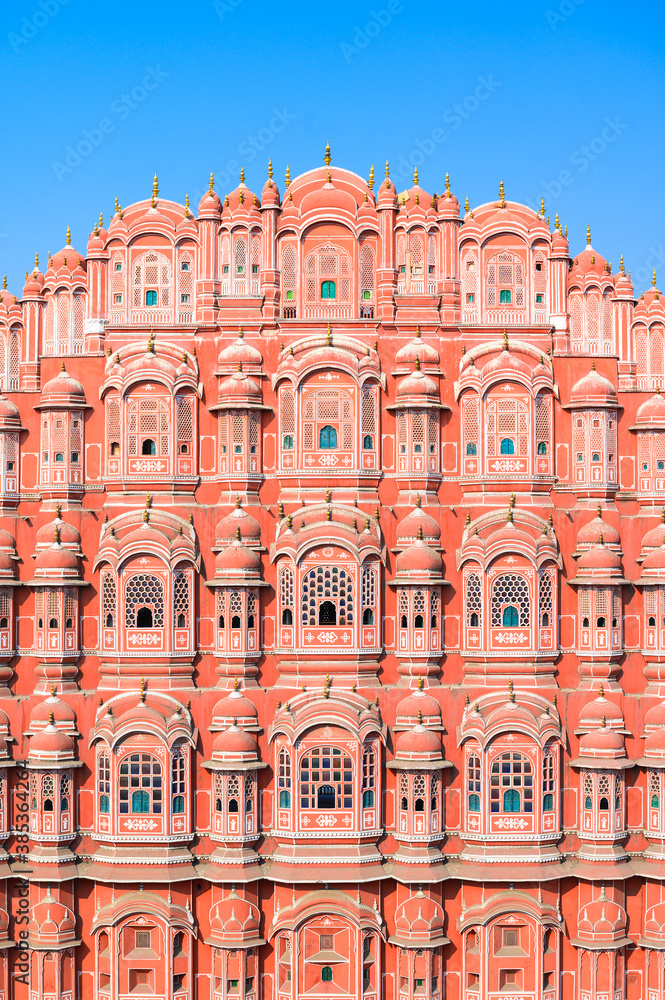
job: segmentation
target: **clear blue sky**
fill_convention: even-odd
[[[4,117],[0,209],[0,274],[7,272],[10,290],[19,294],[37,249],[42,263],[63,244],[68,223],[75,248],[85,253],[88,234],[102,209],[107,221],[117,195],[123,205],[149,195],[156,170],[162,196],[181,200],[188,191],[194,210],[212,169],[221,195],[236,186],[239,165],[244,164],[248,186],[261,193],[270,156],[281,190],[287,162],[293,175],[320,164],[329,138],[334,163],[366,175],[372,163],[381,178],[386,157],[406,188],[417,160],[423,188],[441,192],[448,169],[455,194],[476,204],[495,198],[503,176],[508,198],[538,205],[543,193],[553,222],[556,210],[568,226],[572,252],[582,249],[587,223],[591,226],[594,246],[617,266],[622,251],[639,291],[655,264],[660,267],[659,286],[665,286],[665,164],[662,116],[664,89],[663,26],[665,7],[662,2],[617,3],[612,0],[535,0],[529,3],[448,3],[408,0],[270,4],[259,0],[207,0],[94,3],[77,0],[17,0],[3,7],[0,77]]]

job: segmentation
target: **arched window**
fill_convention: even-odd
[[[467,765],[467,780],[468,808],[470,812],[480,812],[481,772],[481,764],[479,756],[473,754],[468,758]]]
[[[373,625],[375,618],[376,595],[377,567],[374,563],[363,565],[362,576],[362,587],[363,621],[363,625]]]
[[[362,797],[362,804],[363,808],[370,808],[374,806],[375,796],[376,768],[376,757],[374,749],[370,746],[365,748],[363,755],[363,774]]]
[[[337,449],[337,429],[330,425],[324,425],[319,431],[319,450],[332,450]]]
[[[321,565],[305,573],[302,582],[301,607],[301,621],[303,625],[334,624],[348,626],[354,623],[354,607],[353,580],[347,569],[333,565]],[[334,621],[322,621],[322,616],[336,619]],[[322,611],[325,603],[326,609]]]
[[[111,778],[110,759],[106,753],[102,753],[99,758],[98,763],[98,781],[99,811],[102,813],[109,813],[110,809]]]
[[[467,442],[466,453],[469,456],[477,456],[477,446],[476,442]]]
[[[482,593],[481,580],[478,573],[470,572],[466,579],[466,585],[465,589],[466,603],[467,627],[480,627],[482,619]]]
[[[130,812],[151,812],[155,814],[162,814],[163,784],[161,764],[156,758],[147,753],[137,753],[123,760],[120,766],[119,777],[119,810],[122,815]]]
[[[279,800],[279,807],[287,809],[291,807],[291,760],[289,752],[286,748],[282,748],[279,753],[278,758],[278,778]]]
[[[171,452],[170,427],[170,406],[167,400],[154,395],[130,397],[127,401],[126,420],[126,430],[127,454],[130,460],[140,455],[149,456],[169,457]]]
[[[300,801],[302,809],[353,809],[353,768],[352,759],[341,749],[332,745],[313,749],[305,753],[301,759],[300,770]]]
[[[332,967],[328,966],[323,966],[321,974],[321,978],[323,982],[331,982],[333,979],[333,972]]]
[[[172,813],[184,813],[185,809],[186,777],[186,758],[181,747],[174,747],[171,765],[171,779]]]
[[[143,306],[168,308],[171,304],[171,266],[167,257],[160,253],[149,251],[135,259],[133,266],[133,304],[136,309]]]
[[[526,578],[518,574],[506,573],[496,577],[493,583],[492,590],[491,623],[493,628],[500,627],[510,624],[510,627],[518,627],[527,628],[530,624],[530,608],[529,587]],[[509,623],[505,618],[508,611]]]
[[[337,295],[336,285],[335,281],[330,280],[326,280],[321,283],[321,299],[335,299]]]
[[[164,628],[164,590],[162,581],[156,577],[145,573],[131,577],[127,582],[125,592],[125,627],[130,628]]]
[[[554,754],[550,751],[546,751],[543,757],[542,769],[543,779],[542,785],[543,795],[543,812],[550,812],[554,810],[555,772],[555,759]]]
[[[500,454],[505,455],[511,455],[515,454],[515,445],[514,441],[510,438],[502,438],[500,441]]]
[[[490,773],[490,812],[516,812],[533,813],[533,770],[531,762],[525,755],[517,752],[505,752],[493,760]]]

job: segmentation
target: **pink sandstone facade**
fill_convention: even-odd
[[[221,199],[211,183],[196,212],[159,194],[99,220],[83,254],[70,243],[28,274],[21,295],[0,292],[0,866],[0,1000],[113,1000],[146,996],[168,1000],[663,1000],[665,985],[665,496],[664,303],[655,285],[637,300],[623,262],[617,271],[590,245],[572,254],[562,226],[505,197],[465,211],[449,188],[434,197],[417,184],[399,195],[387,174],[377,183],[332,166],[326,163],[279,188],[270,175],[260,198],[243,184]]]

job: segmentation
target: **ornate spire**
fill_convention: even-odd
[[[287,189],[289,188],[291,183],[291,178],[290,167],[287,163],[285,178],[285,185]]]
[[[273,168],[271,159],[269,159],[268,168],[268,177],[270,182],[272,182],[273,174]]]
[[[211,196],[213,192],[214,182],[214,177],[213,172],[211,172],[209,181],[208,194],[209,198]]]
[[[368,186],[370,190],[373,190],[375,177],[374,172],[374,165],[372,165],[370,169],[369,175]]]
[[[449,174],[450,173],[446,172],[445,189],[446,196],[449,198],[451,195],[450,183]]]
[[[142,675],[140,685],[140,701],[143,705],[146,700],[146,682],[144,677]]]
[[[325,150],[324,158],[324,162],[327,168],[331,163],[331,153],[330,144],[331,143],[327,142]]]
[[[153,181],[152,193],[153,199],[157,199],[159,192],[159,188],[158,177],[156,173],[155,173]]]
[[[500,182],[499,196],[500,200],[500,207],[505,208],[506,204],[505,196],[505,192],[503,179],[501,179]]]
[[[588,246],[592,245],[591,244],[591,232],[589,224],[587,227],[586,240]]]
[[[620,259],[620,271],[622,275],[625,275],[624,259],[623,254],[621,254]]]
[[[71,231],[69,226],[67,227],[66,236],[66,246],[70,246],[71,244]]]
[[[385,167],[385,184],[386,188],[390,188],[389,171],[389,162],[390,161],[386,160]]]
[[[656,277],[657,279],[656,269],[654,269],[652,279],[652,287],[656,288]]]
[[[242,167],[241,166],[239,183],[244,186],[245,180],[245,176],[244,167]]]
[[[414,186],[418,186],[419,180],[417,165],[414,169],[413,182]]]

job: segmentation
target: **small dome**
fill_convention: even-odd
[[[228,365],[237,368],[239,363],[244,364],[260,365],[263,359],[261,353],[255,348],[246,342],[244,338],[244,333],[241,327],[237,340],[235,342],[221,350],[218,359],[220,365]]]
[[[605,725],[614,729],[624,729],[624,718],[621,709],[615,704],[606,698],[601,684],[599,696],[594,700],[585,705],[580,714],[579,729],[590,729],[599,728]]]
[[[58,730],[50,720],[46,727],[31,738],[29,749],[29,755],[31,759],[52,761],[73,758],[75,748],[73,740],[63,732]]]
[[[611,273],[606,259],[591,246],[589,230],[587,233],[587,245],[584,250],[575,256],[569,274],[569,283],[576,279],[580,280],[586,277],[599,278],[606,276],[609,281],[613,281]]]
[[[219,521],[216,528],[216,545],[227,545],[236,540],[238,529],[240,533],[240,540],[244,545],[259,546],[261,538],[261,529],[257,520],[241,506],[238,497],[237,505],[234,510]]]
[[[580,739],[579,750],[579,757],[621,758],[625,756],[625,749],[623,737],[617,732],[607,727],[602,727],[586,734]]]
[[[219,398],[220,402],[228,401],[230,409],[236,403],[250,403],[261,404],[262,400],[261,388],[258,382],[250,377],[240,369],[222,382],[219,388]]]
[[[261,200],[263,208],[274,207],[280,207],[280,193],[276,183],[269,177],[264,186],[262,193]]]
[[[220,699],[215,705],[213,709],[212,725],[216,728],[222,726],[229,726],[233,723],[242,728],[256,725],[257,719],[257,709],[251,700],[244,695],[240,689],[236,688],[226,696]]]
[[[217,734],[213,742],[213,758],[219,760],[240,761],[255,760],[258,752],[256,740],[247,732],[234,724],[227,729]]]
[[[442,936],[444,921],[444,914],[441,906],[421,890],[405,902],[397,907],[395,918],[396,934],[403,939],[412,940],[416,943],[422,941],[426,942],[435,937]]]
[[[376,199],[378,208],[397,208],[397,193],[394,185],[386,174],[386,178],[379,184]]]
[[[594,363],[592,370],[575,383],[571,391],[571,407],[577,407],[610,406],[615,407],[617,403],[617,396],[615,387],[608,379],[596,372]]]
[[[410,728],[416,723],[420,723],[425,726],[441,726],[441,709],[437,700],[426,693],[420,685],[419,687],[400,702],[397,707],[396,718],[396,725],[401,728],[406,727]]]
[[[603,519],[601,509],[599,506],[597,516],[593,520],[582,526],[577,536],[577,546],[578,550],[600,544],[601,536],[605,545],[619,548],[620,540],[619,532],[613,526]]]
[[[63,904],[55,900],[49,889],[47,895],[30,909],[29,933],[31,937],[37,939],[46,939],[54,941],[63,938],[74,937],[75,927],[75,918],[72,912]]]
[[[72,245],[68,244],[51,257],[49,263],[49,269],[57,273],[62,267],[72,272],[78,269],[85,271],[86,265],[85,256],[80,254]]]
[[[51,546],[54,540],[55,533],[57,528],[60,543],[63,547],[75,550],[80,552],[81,538],[79,532],[74,526],[64,521],[61,517],[59,508],[58,507],[55,520],[47,522],[39,528],[36,534],[35,539],[37,549],[45,547]]]
[[[208,191],[204,194],[199,203],[198,210],[198,216],[201,218],[217,218],[221,217],[222,211],[222,203],[219,197],[212,187],[213,181],[213,177],[211,173],[210,184]]]
[[[662,575],[665,570],[665,542],[658,548],[652,549],[645,557],[643,561],[643,576],[656,575]]]
[[[621,562],[618,553],[604,544],[604,537],[603,542],[593,546],[583,553],[579,561],[579,567],[578,571],[580,575],[585,572],[591,575],[599,575],[606,571],[620,575],[621,571]]]
[[[413,729],[407,730],[400,735],[396,742],[395,753],[397,758],[409,760],[420,760],[424,761],[440,759],[442,754],[441,741],[438,733],[418,723]]]
[[[438,544],[441,536],[441,529],[435,520],[421,508],[418,496],[416,508],[404,517],[397,527],[397,536],[398,542],[410,541],[419,537],[420,530],[422,529],[422,538],[428,542]]]
[[[243,545],[240,541],[236,540],[217,554],[215,562],[216,577],[222,579],[226,577],[233,578],[240,576],[245,576],[249,578],[258,578],[261,572],[261,561],[256,552]]]
[[[0,395],[0,430],[17,430],[21,428],[21,421],[18,407],[11,401],[2,395]]]
[[[665,398],[659,390],[652,397],[641,404],[637,411],[636,418],[636,423],[638,427],[652,427],[657,429],[661,429],[665,428]]]
[[[529,366],[508,349],[504,349],[501,353],[484,365],[482,369],[483,378],[496,372],[508,373],[512,372],[521,375],[531,381],[532,371]]]
[[[440,576],[442,569],[442,562],[440,554],[433,548],[424,542],[423,537],[418,537],[412,544],[397,555],[395,564],[397,577],[411,577],[418,578],[430,575]]]
[[[661,943],[665,942],[665,900],[648,909],[645,916],[644,931],[645,937],[653,941],[657,941]]]
[[[41,394],[41,406],[46,409],[48,405],[85,405],[85,393],[83,385],[66,372],[63,361],[61,370],[57,375],[46,383]]]
[[[23,288],[23,299],[30,299],[42,296],[45,279],[44,275],[36,268],[28,275]]]
[[[211,931],[214,937],[222,940],[227,938],[231,941],[240,941],[258,936],[260,921],[260,915],[258,909],[249,901],[240,897],[234,890],[223,900],[213,906],[210,913],[210,921]]]
[[[620,905],[608,899],[603,888],[600,897],[582,908],[578,917],[578,938],[598,944],[612,942],[618,938],[625,936],[626,926],[626,913]]]
[[[415,338],[397,351],[395,358],[396,365],[409,364],[415,364],[417,359],[421,366],[426,365],[438,366],[440,359],[438,351],[433,347],[425,343],[421,337],[420,329],[418,326]]]
[[[655,727],[665,726],[665,700],[654,705],[645,713],[644,720],[645,729],[651,729]]]
[[[37,552],[35,560],[35,576],[43,576],[76,575],[78,571],[78,557],[75,552],[63,547],[57,539],[52,545]]]
[[[73,708],[54,694],[50,696],[33,707],[30,713],[30,729],[34,731],[42,730],[52,721],[56,728],[74,732],[76,725],[76,714]]]
[[[649,733],[645,740],[644,752],[647,757],[651,756],[655,758],[660,758],[665,757],[665,727],[662,726]]]
[[[439,400],[439,393],[438,388],[434,380],[419,370],[416,370],[405,377],[398,383],[396,391],[396,401],[403,402],[415,398],[416,402],[420,397],[425,401]]]

